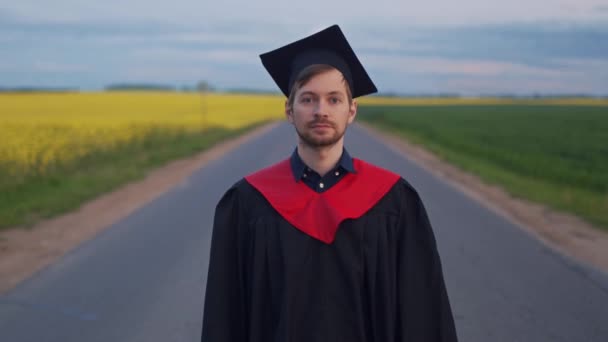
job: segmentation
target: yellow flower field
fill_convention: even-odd
[[[11,176],[37,174],[42,174],[54,165],[73,161],[94,151],[112,149],[142,139],[152,132],[160,129],[167,132],[196,132],[211,127],[239,128],[259,121],[281,118],[284,98],[275,96],[233,95],[159,92],[101,92],[97,93],[44,93],[0,94],[0,172]]]

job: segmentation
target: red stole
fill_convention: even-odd
[[[335,185],[323,193],[318,193],[311,189],[301,181],[296,182],[288,159],[250,175],[244,178],[261,193],[275,210],[286,220],[298,229],[312,237],[329,244],[333,242],[340,223],[346,219],[355,219],[360,217],[375,205],[392,187],[401,176],[358,159],[353,159],[354,167],[357,173],[348,173]]]

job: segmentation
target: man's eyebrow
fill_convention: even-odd
[[[345,95],[343,92],[336,90],[332,91],[329,92],[325,94],[327,95],[339,95],[343,96]],[[312,91],[302,91],[304,92],[300,93],[300,96],[305,95],[311,95],[318,96],[318,94]]]

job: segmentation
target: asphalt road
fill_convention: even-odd
[[[244,175],[288,156],[294,148],[295,136],[290,126],[283,124],[268,133],[244,145],[196,172],[185,182],[106,230],[94,239],[83,244],[61,259],[0,298],[0,342],[143,341],[199,341],[213,211],[216,203],[227,188]],[[423,199],[436,234],[460,341],[608,341],[608,276],[560,255],[535,240],[519,228],[446,184],[371,137],[358,127],[353,127],[347,134],[347,147],[352,155],[398,172],[417,188]]]

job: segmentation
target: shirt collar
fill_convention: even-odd
[[[290,161],[292,172],[297,183],[300,180],[308,167],[302,160],[297,152],[297,147],[292,154]],[[340,167],[347,171],[347,172],[356,173],[354,166],[353,160],[345,148],[343,148],[343,152],[338,162],[337,167]]]

